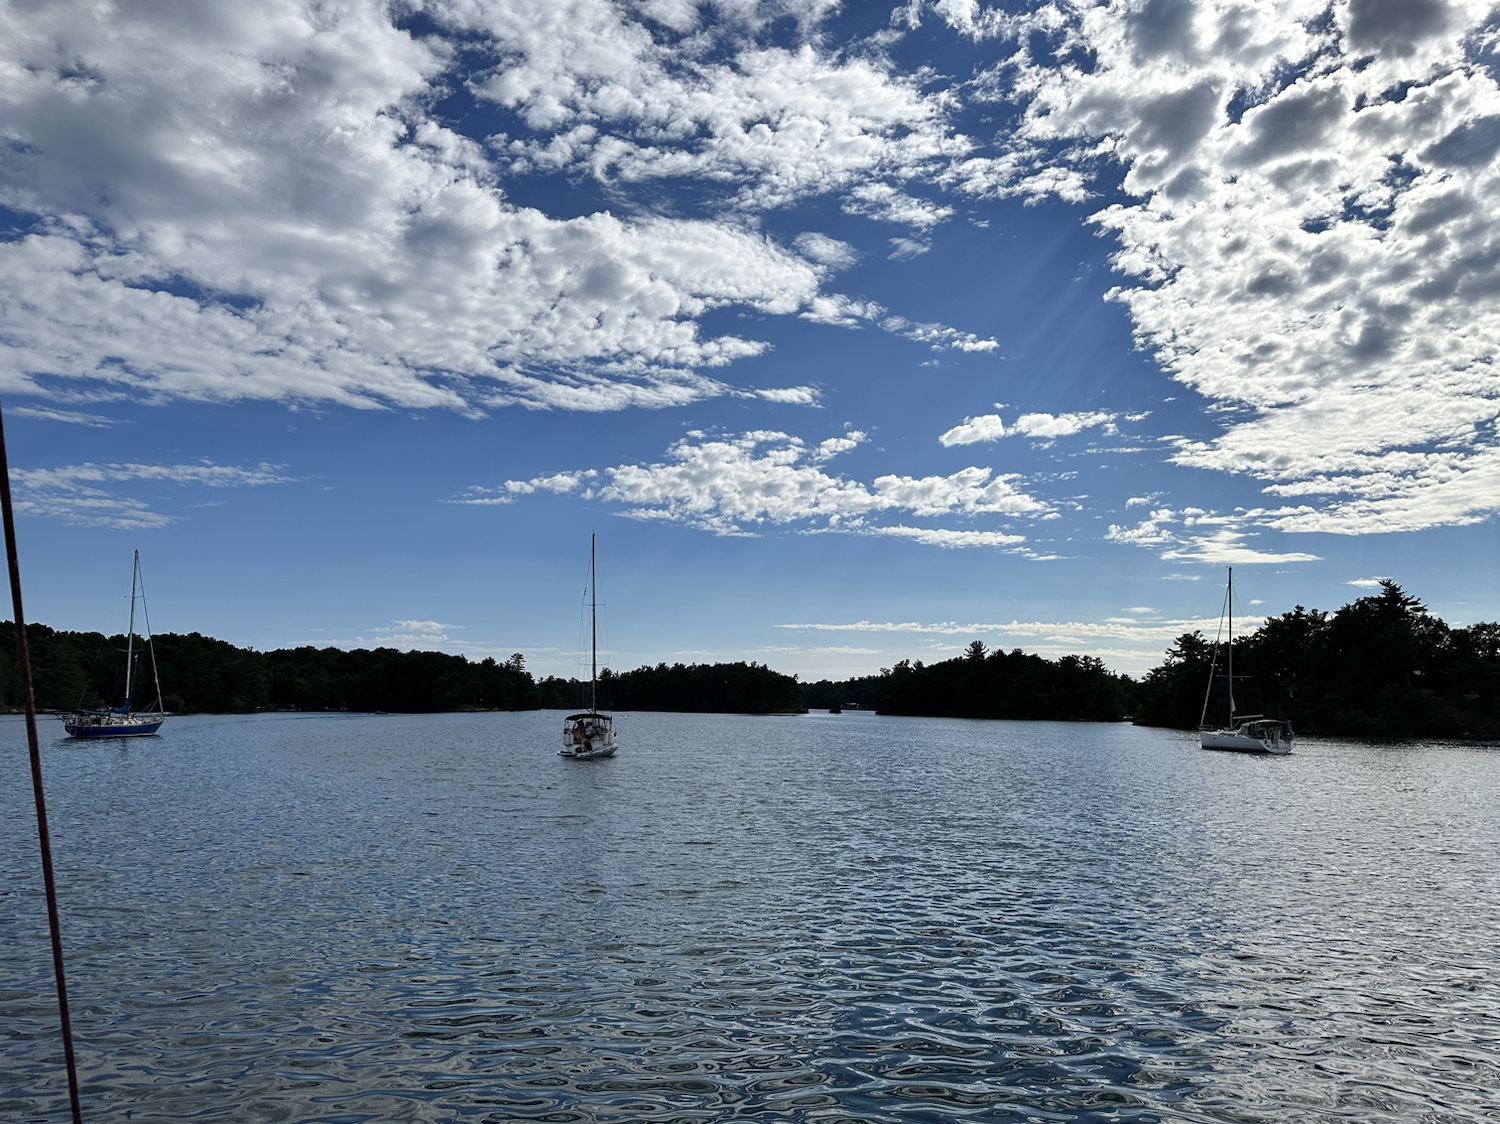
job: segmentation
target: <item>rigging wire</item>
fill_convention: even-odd
[[[1225,600],[1222,607],[1211,655],[1210,672],[1205,690],[1202,710],[1200,716],[1200,729],[1207,725],[1209,708],[1217,675],[1217,668],[1221,646],[1224,640],[1227,615],[1232,612],[1231,595],[1230,588],[1226,587]],[[1230,691],[1232,696],[1232,682],[1230,682]]]
[[[149,612],[145,595],[144,584],[144,575],[139,572],[138,554],[136,568],[140,580],[142,614],[143,614],[146,645],[150,657],[153,680],[156,692],[155,710],[159,712],[164,710],[156,658],[154,651],[153,635],[149,620]]]
[[[3,411],[0,411],[0,511],[2,515],[14,615],[13,619],[23,698],[40,849],[49,922],[61,1030],[68,1081],[71,1112],[74,1124],[82,1123],[78,1080],[66,988],[58,906],[44,796],[29,652],[24,617],[9,475],[3,431]]]

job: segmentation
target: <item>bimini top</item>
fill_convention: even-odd
[[[565,722],[582,721],[593,721],[605,723],[610,723],[612,720],[611,716],[606,715],[595,712],[585,712],[567,716],[564,720]]]

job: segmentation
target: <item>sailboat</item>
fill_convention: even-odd
[[[596,569],[595,540],[591,534],[589,585],[590,627],[591,633],[591,677],[588,709],[579,713],[570,715],[564,720],[563,744],[558,753],[563,757],[575,759],[600,759],[614,756],[618,746],[612,716],[598,710],[597,625]]]
[[[1232,567],[1229,567],[1226,600],[1227,639],[1226,644],[1227,720],[1224,725],[1213,725],[1208,722],[1208,714],[1215,676],[1212,670],[1200,722],[1200,746],[1206,749],[1231,750],[1282,755],[1291,753],[1292,729],[1290,722],[1254,714],[1237,713],[1234,694],[1233,649],[1233,588]]]
[[[125,691],[123,702],[119,706],[101,710],[79,709],[62,715],[67,734],[77,738],[122,737],[153,735],[157,733],[167,716],[162,707],[160,687],[149,629],[149,618],[145,613],[144,591],[140,579],[139,551],[134,551],[129,626],[127,637]],[[135,611],[139,595],[148,632],[143,638],[144,647],[151,657],[152,678],[156,691],[154,707],[141,710],[132,709],[132,689],[136,658]]]

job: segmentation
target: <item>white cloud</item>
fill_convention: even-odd
[[[754,392],[755,396],[768,401],[784,404],[808,406],[816,405],[819,399],[818,391],[812,387],[797,387],[769,388]]]
[[[1013,424],[1014,430],[1029,437],[1047,439],[1074,435],[1087,428],[1103,426],[1107,432],[1113,432],[1114,415],[1098,411],[1085,413],[1066,413],[1062,414],[1028,413],[1020,415]]]
[[[1500,190],[1500,87],[1483,54],[1494,46],[1495,8],[1488,0],[1352,1],[1331,6],[1319,0],[1093,3],[1067,0],[1009,20],[967,3],[938,2],[930,10],[964,35],[1014,35],[1019,50],[991,76],[991,96],[1021,98],[1024,112],[1009,153],[968,161],[959,181],[964,189],[1081,200],[1089,190],[1124,193],[1094,216],[1119,242],[1113,264],[1127,279],[1113,294],[1131,312],[1138,338],[1175,377],[1214,402],[1234,408],[1220,437],[1180,446],[1179,464],[1257,477],[1273,494],[1331,486],[1349,499],[1283,515],[1286,529],[1362,532],[1376,525],[1403,530],[1492,517],[1500,506],[1491,466],[1496,447],[1493,357],[1500,346],[1500,236],[1490,202]],[[1031,53],[1031,36],[1049,37],[1065,58],[1088,59],[1088,65],[1056,65]]]
[[[846,655],[880,655],[880,649],[842,645],[810,646],[796,645],[764,645],[757,648],[758,652],[793,654],[813,656]]]
[[[119,419],[105,415],[45,407],[27,406],[15,406],[6,411],[13,416],[60,422],[94,428],[110,428],[120,423]]]
[[[319,638],[318,646],[330,646],[348,649],[392,648],[402,651],[439,651],[476,660],[491,657],[501,660],[507,659],[516,648],[488,642],[467,639],[459,635],[465,631],[464,625],[421,619],[398,619],[342,639]]]
[[[997,415],[982,415],[975,417],[967,417],[961,425],[952,428],[940,435],[939,440],[943,446],[967,445],[997,440],[1004,436],[1006,432],[1002,419]]]
[[[528,494],[540,490],[558,494],[562,494],[576,490],[586,480],[593,478],[598,474],[591,470],[577,472],[566,472],[533,478],[528,481],[505,481],[505,489],[513,494]]]
[[[850,451],[867,441],[867,434],[861,431],[851,429],[842,437],[828,438],[818,444],[812,454],[812,460],[816,463],[822,463],[842,453]]]
[[[951,349],[967,352],[992,352],[998,350],[998,343],[994,339],[982,338],[935,323],[910,323],[903,317],[891,316],[883,319],[881,325],[888,331],[931,346],[934,350]]]
[[[591,497],[625,505],[633,518],[685,523],[726,535],[753,533],[763,526],[809,525],[812,530],[900,536],[937,546],[1011,545],[1024,541],[1024,536],[992,530],[911,527],[880,523],[880,516],[896,511],[929,518],[1000,516],[1041,518],[1049,508],[1020,489],[1015,475],[995,475],[990,468],[969,467],[945,476],[914,477],[891,474],[876,477],[869,485],[824,471],[826,461],[867,441],[866,434],[853,430],[809,448],[802,440],[778,431],[753,431],[734,437],[714,437],[695,432],[672,446],[666,463],[615,466],[604,471],[608,481],[590,492]],[[537,481],[507,483],[512,495],[536,490]],[[470,496],[495,502],[484,489],[471,489],[458,502],[476,502]],[[578,484],[583,475],[561,474],[554,479]]]
[[[1111,524],[1104,538],[1108,541],[1154,549],[1164,561],[1182,561],[1220,564],[1250,564],[1316,561],[1320,556],[1306,552],[1263,550],[1247,544],[1246,537],[1269,529],[1287,530],[1262,513],[1241,511],[1226,517],[1191,508],[1180,512],[1163,506],[1152,510],[1135,528]]]
[[[1184,633],[1199,631],[1213,636],[1221,622],[1215,618],[1178,618],[1151,620],[1058,621],[896,621],[808,622],[776,624],[778,629],[816,633],[857,633],[876,636],[914,637],[982,639],[993,649],[1021,648],[1052,659],[1087,651],[1130,673],[1138,675],[1160,664],[1162,654]],[[934,649],[937,658],[952,658],[959,649],[944,644]]]
[[[914,239],[904,238],[890,238],[891,253],[887,256],[892,260],[900,261],[909,260],[927,253],[931,248],[930,243]]]
[[[1115,415],[1098,411],[1085,413],[1046,414],[1033,412],[1020,415],[1011,425],[1009,431],[1040,440],[1048,440],[1076,434],[1087,428],[1103,426],[1108,434],[1116,432],[1114,425]],[[996,440],[1006,435],[1007,429],[999,415],[984,415],[965,419],[964,423],[945,432],[939,439],[944,446],[963,445]]]
[[[996,531],[973,531],[931,528],[919,528],[900,525],[876,528],[874,533],[884,536],[906,538],[924,545],[933,545],[948,549],[967,548],[990,548],[1016,546],[1026,541],[1026,536]]]
[[[1321,556],[1306,552],[1261,550],[1246,544],[1239,533],[1231,529],[1224,529],[1212,534],[1197,537],[1181,547],[1164,551],[1161,555],[1163,560],[1200,562],[1221,565],[1272,564],[1317,561]]]
[[[604,0],[512,0],[503,4],[476,4],[443,13],[476,49],[489,50],[499,65],[475,92],[520,116],[531,134],[491,138],[497,153],[525,168],[578,169],[610,185],[663,179],[726,184],[736,205],[753,210],[787,206],[813,195],[839,195],[849,210],[922,228],[942,219],[949,208],[911,195],[903,186],[971,147],[945,130],[943,100],[923,94],[921,76],[898,74],[874,52],[852,51],[843,55],[821,50],[812,28],[836,6],[823,3],[802,8],[808,34],[794,47],[760,43],[753,22],[736,21],[750,6],[719,7],[715,34],[657,35]]]
[[[1283,531],[1361,533],[1483,521],[1500,510],[1493,358],[1500,346],[1500,85],[1487,55],[1497,39],[1489,0],[1266,0],[1059,0],[1012,15],[972,0],[911,0],[869,41],[836,41],[832,0],[694,5],[681,0],[471,0],[422,8],[438,32],[412,36],[375,0],[325,6],[270,0],[251,8],[48,5],[0,8],[0,204],[31,223],[25,236],[0,243],[0,390],[53,400],[54,419],[96,425],[88,405],[111,398],[318,401],[358,408],[611,410],[682,405],[732,393],[815,406],[810,386],[744,391],[727,381],[734,363],[768,350],[752,329],[720,329],[726,309],[850,328],[876,326],[936,350],[997,354],[999,342],[943,324],[918,323],[872,300],[828,287],[857,257],[850,244],[815,231],[778,244],[763,217],[816,200],[900,229],[891,246],[919,251],[966,200],[1005,195],[1095,202],[1094,223],[1116,241],[1117,290],[1141,346],[1225,418],[1221,434],[1176,445],[1179,465],[1253,477],[1286,506],[1256,516]],[[899,68],[895,40],[922,23],[972,40],[1003,39],[994,68],[978,76]],[[557,213],[516,200],[549,178],[590,181],[601,199],[593,213]],[[453,90],[472,91],[501,121],[492,137],[463,136],[434,109]],[[1105,414],[1022,414],[1009,429],[1042,441],[1113,423]],[[990,150],[956,123],[988,98],[1013,125]]]
[[[155,510],[153,505],[164,498],[159,491],[153,491],[149,500],[139,493],[161,485],[194,486],[219,489],[262,486],[293,481],[277,466],[263,464],[249,469],[203,463],[182,465],[118,464],[86,464],[44,469],[11,469],[16,511],[22,515],[56,519],[75,525],[149,530],[173,523],[178,517]]]
[[[381,643],[388,645],[393,643],[404,642],[417,644],[426,643],[440,643],[449,639],[449,631],[454,630],[462,630],[463,626],[428,620],[407,619],[394,621],[391,627],[377,630],[377,636],[382,637]]]
[[[874,482],[877,492],[888,504],[921,515],[937,515],[957,510],[967,513],[1040,514],[1046,510],[1045,505],[1017,490],[1012,482],[1019,478],[1013,474],[993,476],[991,469],[972,466],[949,475],[917,478],[892,475],[877,477]]]
[[[832,268],[846,268],[856,263],[858,255],[855,249],[847,243],[817,232],[804,232],[793,241],[796,249],[810,260]]]
[[[594,470],[581,470],[572,472],[561,472],[532,478],[528,480],[507,480],[498,488],[475,485],[468,487],[460,495],[449,502],[462,505],[483,506],[502,505],[512,503],[516,496],[545,492],[555,494],[565,494],[578,490],[597,477],[598,473]]]
[[[27,236],[0,244],[0,331],[7,339],[0,389],[82,401],[115,395],[304,401],[476,411],[513,404],[584,411],[680,405],[730,391],[708,372],[764,351],[763,340],[704,332],[701,318],[726,306],[856,325],[873,319],[875,307],[822,289],[826,274],[852,262],[852,249],[826,235],[804,235],[789,249],[754,231],[741,215],[858,185],[860,211],[923,229],[946,214],[899,186],[967,144],[946,135],[941,99],[875,61],[804,45],[791,50],[758,47],[751,8],[722,7],[713,35],[703,35],[689,5],[654,3],[655,30],[603,0],[436,6],[426,12],[445,32],[418,39],[392,24],[389,5],[361,0],[331,8],[274,0],[251,11],[45,6],[0,11],[0,108],[8,154],[0,204],[36,220]],[[723,188],[699,218],[635,208],[558,217],[507,200],[508,171],[551,166],[626,187],[665,176]],[[443,126],[429,108],[445,89],[473,80],[475,90],[526,119],[537,132],[480,143]],[[808,32],[833,6],[811,2],[796,9]],[[761,392],[782,402],[813,403],[807,387]],[[975,346],[967,335],[937,332],[932,346]]]

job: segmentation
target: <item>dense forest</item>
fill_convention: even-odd
[[[1109,721],[1132,717],[1136,724],[1196,728],[1214,675],[1223,684],[1224,660],[1214,641],[1197,631],[1179,636],[1163,661],[1141,681],[1110,672],[1094,657],[1068,655],[1054,661],[1020,651],[989,651],[977,640],[959,657],[926,665],[905,660],[870,677],[803,684],[758,663],[680,664],[601,672],[599,705],[620,710],[762,713],[857,707],[894,715]],[[1500,623],[1451,628],[1390,580],[1378,592],[1328,613],[1299,606],[1234,641],[1235,694],[1241,713],[1254,711],[1290,719],[1299,732],[1381,737],[1500,737]],[[267,710],[339,710],[413,712],[464,710],[576,709],[588,705],[588,684],[572,679],[532,679],[519,652],[503,662],[435,652],[301,647],[262,653],[193,633],[157,635],[153,647],[167,711],[239,713]],[[37,705],[44,711],[118,703],[123,694],[124,637],[59,631],[35,623],[27,627]],[[0,708],[21,706],[12,624],[0,621]],[[150,657],[137,647],[136,704],[152,702]]]
[[[1297,732],[1374,737],[1500,737],[1500,624],[1483,623],[1452,629],[1389,579],[1380,583],[1380,592],[1348,604],[1331,614],[1298,606],[1234,641],[1234,692],[1240,713],[1257,712],[1291,720]],[[1211,680],[1216,674],[1222,691],[1225,662],[1212,640],[1197,631],[1180,636],[1161,663],[1139,685],[1133,715],[1137,724],[1197,728]]]
[[[1130,713],[1135,685],[1129,678],[1109,672],[1097,658],[1068,655],[1055,661],[1021,651],[989,651],[976,639],[961,657],[926,665],[905,660],[877,675],[839,683],[820,681],[803,689],[809,706],[823,708],[856,706],[894,715],[1098,721],[1119,721]]]
[[[302,647],[263,653],[199,635],[166,633],[154,636],[151,651],[137,643],[133,677],[135,705],[150,705],[155,697],[150,656],[153,649],[164,709],[177,713],[242,713],[266,710],[339,710],[421,712],[473,709],[519,710],[539,706],[537,689],[519,654],[502,663],[489,658],[474,663],[461,656],[435,652]],[[27,627],[36,705],[42,711],[117,704],[123,698],[126,637],[62,631],[31,623]],[[22,703],[12,622],[0,622],[0,706],[16,710]]]
[[[760,714],[798,712],[807,710],[797,679],[756,663],[735,662],[718,664],[668,665],[664,663],[617,674],[606,668],[600,675],[598,690],[599,706],[623,710],[677,711],[703,713],[751,713]],[[587,706],[589,683],[549,678],[538,684],[543,707],[572,709]]]
[[[478,661],[439,652],[300,647],[262,653],[198,635],[163,634],[153,637],[151,651],[136,643],[133,679],[136,706],[150,706],[154,700],[152,650],[166,710],[176,713],[244,713],[269,710],[340,710],[412,713],[467,710],[573,709],[587,704],[588,683],[550,678],[535,682],[519,652],[502,662],[489,657]],[[804,710],[797,680],[756,663],[645,667],[626,673],[603,672],[600,681],[600,705],[623,710],[764,713]],[[27,625],[36,706],[43,711],[115,705],[124,697],[125,636],[56,631],[44,625]],[[13,710],[22,705],[12,622],[0,622],[0,707]]]

